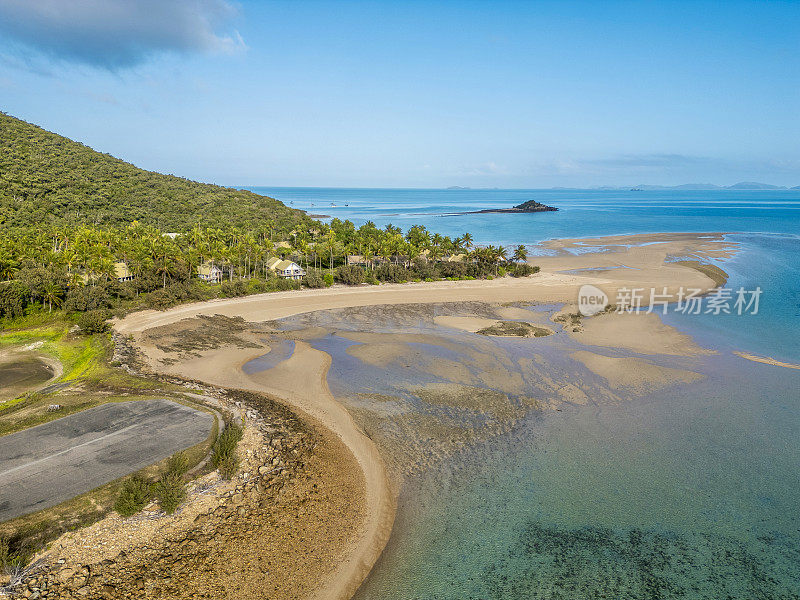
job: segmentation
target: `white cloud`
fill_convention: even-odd
[[[0,36],[54,59],[82,63],[115,71],[137,65],[157,54],[165,52],[194,53],[233,53],[246,47],[238,31],[225,28],[238,11],[233,5],[223,0],[0,0]]]

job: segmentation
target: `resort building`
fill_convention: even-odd
[[[279,276],[284,278],[296,280],[302,279],[305,274],[305,272],[299,265],[292,261],[272,257],[267,262],[268,268],[273,271]]]
[[[203,263],[197,267],[198,278],[208,283],[220,283],[222,279],[223,274],[222,270],[217,267],[212,263]]]
[[[358,255],[346,255],[346,265],[356,265],[360,266],[369,264],[368,263],[364,256]]]
[[[114,263],[114,270],[116,277],[119,282],[124,282],[133,280],[135,276],[131,271],[126,263],[121,261],[119,261]]]

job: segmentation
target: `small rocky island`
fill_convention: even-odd
[[[545,205],[534,200],[529,200],[512,208],[498,209],[485,209],[477,211],[471,211],[464,214],[504,213],[530,213],[552,211],[557,211],[558,208]]]

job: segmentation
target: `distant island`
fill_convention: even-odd
[[[558,208],[545,205],[534,200],[530,200],[511,208],[491,209],[486,209],[475,211],[471,211],[459,214],[475,214],[498,213],[531,213],[553,211],[557,211]]]
[[[604,186],[589,189],[610,190],[615,191],[625,189],[629,189],[629,191],[647,191],[670,190],[690,190],[694,191],[715,190],[773,190],[800,189],[800,186],[792,187],[781,186],[764,183],[747,181],[743,181],[729,186],[721,186],[709,183],[693,183],[670,186],[642,184],[630,187]],[[551,188],[554,189],[570,189],[568,188]]]

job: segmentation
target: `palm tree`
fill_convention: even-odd
[[[515,248],[512,260],[516,262],[525,262],[527,259],[527,253],[525,245],[519,245]]]
[[[43,292],[43,302],[48,303],[49,308],[48,312],[52,312],[53,304],[57,307],[61,305],[61,297],[63,293],[63,288],[51,281],[45,284]]]

